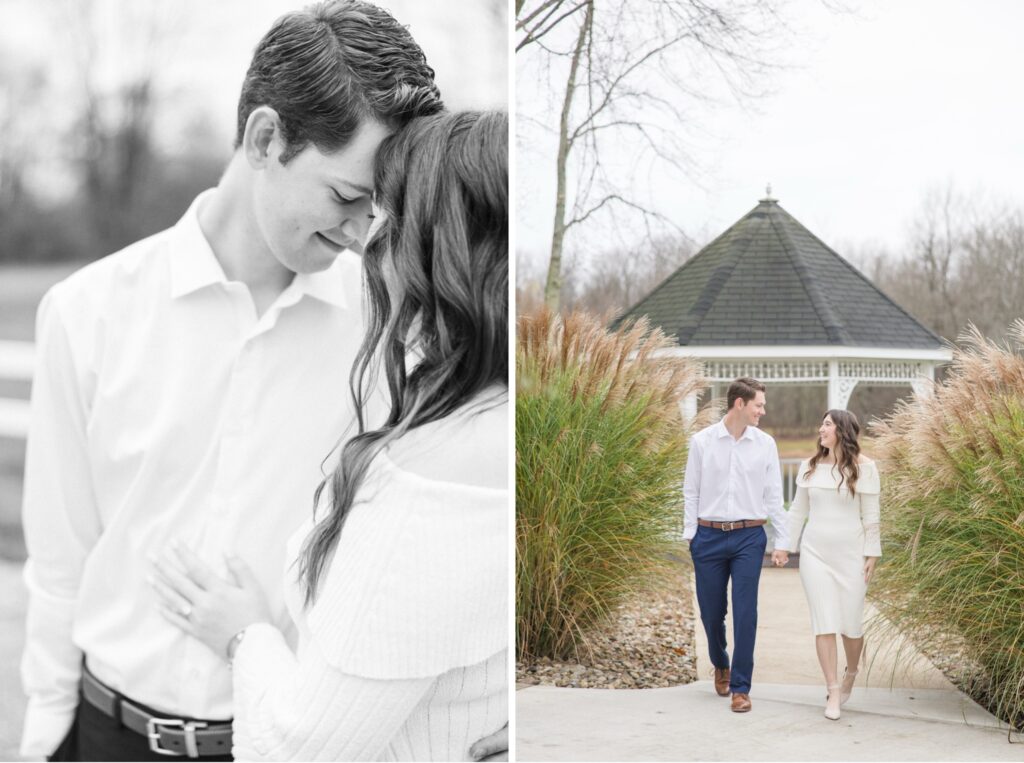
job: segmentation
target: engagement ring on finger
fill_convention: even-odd
[[[179,611],[180,615],[186,619],[188,619],[192,612],[192,606],[189,604],[184,605]]]

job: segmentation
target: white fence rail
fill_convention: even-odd
[[[33,372],[35,348],[32,342],[0,340],[0,379],[31,382]],[[0,437],[23,438],[27,436],[29,420],[29,401],[24,399],[0,397]]]

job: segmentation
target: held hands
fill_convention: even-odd
[[[226,647],[235,634],[256,622],[271,622],[271,616],[265,594],[248,566],[236,557],[225,558],[232,581],[225,581],[192,552],[177,541],[172,541],[171,548],[158,558],[153,558],[153,574],[147,579],[160,598],[160,610],[165,619],[210,647],[217,655],[226,659]]]
[[[869,583],[874,571],[878,557],[865,557],[864,570],[864,578],[865,584]]]
[[[780,567],[785,567],[789,560],[789,556],[788,551],[778,549],[773,550],[771,558],[773,566]]]

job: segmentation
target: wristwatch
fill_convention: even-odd
[[[226,648],[227,659],[229,663],[233,663],[234,658],[238,647],[242,641],[247,630],[243,628],[243,629],[236,633],[229,641]]]

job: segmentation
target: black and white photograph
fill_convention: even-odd
[[[4,0],[0,47],[0,644],[0,760],[508,760],[509,750],[511,536],[509,353],[509,7],[505,0],[251,0]]]

